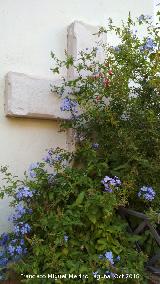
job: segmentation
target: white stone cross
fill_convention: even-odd
[[[53,81],[45,79],[36,78],[20,73],[13,72],[9,72],[6,76],[5,89],[5,112],[6,116],[11,117],[37,118],[46,119],[55,119],[53,120],[65,119],[69,117],[67,112],[62,112],[60,109],[60,100],[57,94],[51,92],[51,85],[57,85],[61,84],[61,80],[57,81]],[[83,22],[75,21],[68,27],[67,34],[67,52],[71,55],[76,59],[78,58],[78,52],[87,48],[92,48],[99,39],[97,35],[92,35],[99,31],[99,27],[85,24]],[[75,76],[74,71],[71,67],[66,75],[69,80]],[[99,57],[101,56],[99,53]],[[104,38],[105,41],[105,35]]]

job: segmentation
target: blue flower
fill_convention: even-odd
[[[20,214],[22,215],[26,213],[26,208],[23,208],[25,207],[20,204],[19,204],[15,207],[15,211]]]
[[[26,234],[30,232],[31,230],[31,229],[30,225],[26,223],[25,225],[24,223],[24,225],[21,229],[22,234]]]
[[[27,249],[26,247],[23,251],[23,254],[27,254]]]
[[[7,242],[9,239],[9,235],[7,233],[3,233],[0,237],[0,246],[5,246]]]
[[[25,241],[24,243],[24,239],[21,239],[20,241],[20,245],[24,245]]]
[[[52,161],[52,153],[48,151],[47,154],[43,159],[45,162],[51,165]]]
[[[8,247],[8,253],[12,256],[13,256],[15,251],[15,247],[10,244]]]
[[[111,251],[109,251],[105,253],[105,256],[108,261],[113,265],[114,263],[113,259],[113,255]]]
[[[138,19],[140,23],[144,20],[151,20],[152,18],[152,16],[150,15],[143,15],[143,14],[139,16]]]
[[[5,267],[6,266],[8,262],[8,258],[4,257],[2,258],[0,258],[0,267]]]
[[[62,159],[61,154],[60,156],[59,154],[55,156],[54,159],[55,162],[61,161]]]
[[[93,276],[96,278],[99,273],[97,270],[96,272],[92,272]]]
[[[94,143],[93,145],[92,143],[92,148],[96,149],[99,148],[99,144],[98,143]]]
[[[27,213],[30,214],[32,213],[32,209],[27,208],[27,210],[23,205],[19,204],[15,207],[15,214],[13,214],[7,219],[10,221],[15,221],[21,218],[23,215]]]
[[[154,41],[150,38],[148,38],[145,44],[144,48],[147,49],[152,49],[156,46],[156,42],[155,44]]]
[[[21,222],[19,222],[19,224],[14,227],[14,231],[16,235],[22,234],[23,235],[29,233],[31,230],[31,228],[29,224]]]
[[[121,184],[121,183],[120,179],[116,176],[115,175],[114,179],[116,183],[116,186],[120,186]]]
[[[43,159],[45,162],[51,166],[56,162],[61,161],[62,160],[62,156],[59,154],[58,154],[53,157],[52,156],[53,154],[51,150],[50,149],[47,153],[47,154]]]
[[[18,255],[22,254],[22,250],[23,251],[21,246],[17,246],[15,250],[17,254],[20,254]]]
[[[144,45],[142,46],[140,46],[140,50],[142,51],[149,50],[149,51],[154,49],[155,46],[156,48],[156,43],[154,43],[154,42],[151,38],[147,38],[147,39]]]
[[[148,201],[152,201],[154,198],[155,197],[151,195],[147,193],[146,194],[145,193],[143,197]]]
[[[77,103],[76,101],[70,99],[70,98],[67,97],[63,99],[60,107],[61,111],[72,111],[77,112],[76,108],[78,104]]]
[[[155,197],[156,194],[152,187],[148,186],[143,186],[138,193],[138,197],[142,197],[144,199],[148,201],[152,201]]]
[[[67,242],[69,237],[66,235],[64,235],[64,241]]]
[[[117,256],[115,260],[118,261],[120,261],[120,256]]]
[[[121,47],[118,46],[114,47],[114,50],[117,52],[121,51],[120,50],[120,48]]]
[[[117,187],[116,188],[121,185],[121,182],[119,178],[115,176],[114,178],[108,177],[110,176],[105,176],[103,180],[101,181],[104,185],[105,187],[105,191],[111,192],[113,191],[113,187]]]
[[[20,231],[20,229],[18,225],[16,225],[13,230],[15,234],[18,234]]]
[[[103,255],[99,255],[98,257],[99,259],[103,259]]]
[[[39,165],[39,164],[37,161],[36,163],[32,163],[29,168],[29,173],[31,178],[35,178],[36,176],[36,175],[35,169],[37,169]]]
[[[27,187],[21,187],[23,188],[19,188],[17,193],[16,196],[18,200],[21,200],[25,197],[33,197],[33,192],[29,190],[31,189]]]
[[[26,223],[27,224],[24,224],[21,228],[21,232],[22,234],[26,234],[30,232],[31,230],[31,229],[30,225]]]
[[[144,15],[143,14],[139,16],[138,19],[141,23],[144,19]]]
[[[18,240],[17,239],[13,239],[13,241],[12,239],[10,243],[12,244],[16,244]]]
[[[104,191],[105,190],[107,192],[108,192],[112,193],[113,191],[111,187],[107,184],[106,183]]]

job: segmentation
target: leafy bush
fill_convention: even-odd
[[[3,269],[7,264],[20,274],[26,275],[36,275],[34,280],[26,277],[25,282],[44,283],[74,283],[76,279],[76,283],[106,283],[108,277],[110,283],[148,283],[144,267],[148,257],[154,249],[151,242],[148,247],[144,245],[148,236],[131,236],[127,229],[127,223],[119,215],[117,211],[120,205],[144,212],[149,215],[157,227],[159,210],[159,194],[160,180],[159,176],[160,154],[160,87],[159,42],[158,27],[153,27],[149,16],[141,15],[135,23],[129,15],[127,22],[120,27],[115,27],[110,18],[107,29],[103,28],[99,29],[99,36],[105,32],[115,34],[119,39],[119,45],[115,47],[100,42],[96,48],[81,51],[77,61],[66,53],[66,60],[61,61],[52,53],[53,58],[56,64],[52,71],[60,73],[61,68],[74,69],[77,76],[68,82],[65,78],[61,87],[54,87],[62,99],[61,110],[70,112],[70,119],[62,122],[61,131],[73,128],[76,148],[73,154],[61,149],[49,149],[42,162],[32,164],[23,181],[19,181],[9,173],[6,167],[2,167],[1,171],[5,174],[6,183],[1,190],[2,197],[6,194],[14,199],[11,204],[15,209],[15,213],[11,217],[14,225],[13,232],[1,235],[1,243],[2,247],[0,263]],[[50,274],[65,275],[74,274],[77,278],[66,278],[56,280],[46,277]],[[137,25],[146,27],[146,35],[142,39],[136,30]],[[135,244],[138,239],[141,243],[145,252],[137,252]],[[97,56],[99,48],[103,49],[104,61],[100,63]],[[132,278],[128,278],[127,274],[132,274]]]

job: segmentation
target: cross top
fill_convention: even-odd
[[[60,100],[56,93],[51,93],[51,85],[57,85],[61,84],[62,80],[53,80],[37,78],[29,76],[25,74],[13,72],[9,72],[6,76],[5,93],[5,112],[6,116],[11,117],[37,118],[46,119],[52,119],[56,120],[68,118],[68,113],[61,112],[60,107]],[[95,44],[98,40],[98,36],[92,34],[98,33],[99,27],[97,26],[93,26],[85,24],[79,21],[75,21],[68,27],[67,32],[67,52],[71,55],[76,59],[78,58],[78,53],[86,48],[91,49]],[[75,78],[75,76],[73,68],[70,68],[65,76],[69,79]],[[105,34],[103,40],[107,40]],[[101,58],[101,54],[99,54],[99,59]]]

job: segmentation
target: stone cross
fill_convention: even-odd
[[[46,119],[52,119],[57,120],[66,119],[69,117],[67,112],[62,112],[60,109],[60,100],[57,94],[51,92],[51,85],[57,85],[61,84],[61,80],[52,81],[48,79],[36,78],[29,76],[25,74],[13,72],[9,72],[6,76],[5,87],[5,112],[6,116],[11,117],[35,118]],[[78,58],[78,54],[81,50],[85,50],[86,48],[91,49],[99,39],[97,35],[93,35],[99,31],[99,27],[85,24],[79,21],[75,21],[68,27],[67,34],[67,52],[71,55],[76,59]],[[71,67],[66,75],[66,79],[71,79],[75,77],[74,71]],[[101,53],[98,54],[100,60],[100,56],[101,58]],[[106,40],[104,35],[102,39]]]

